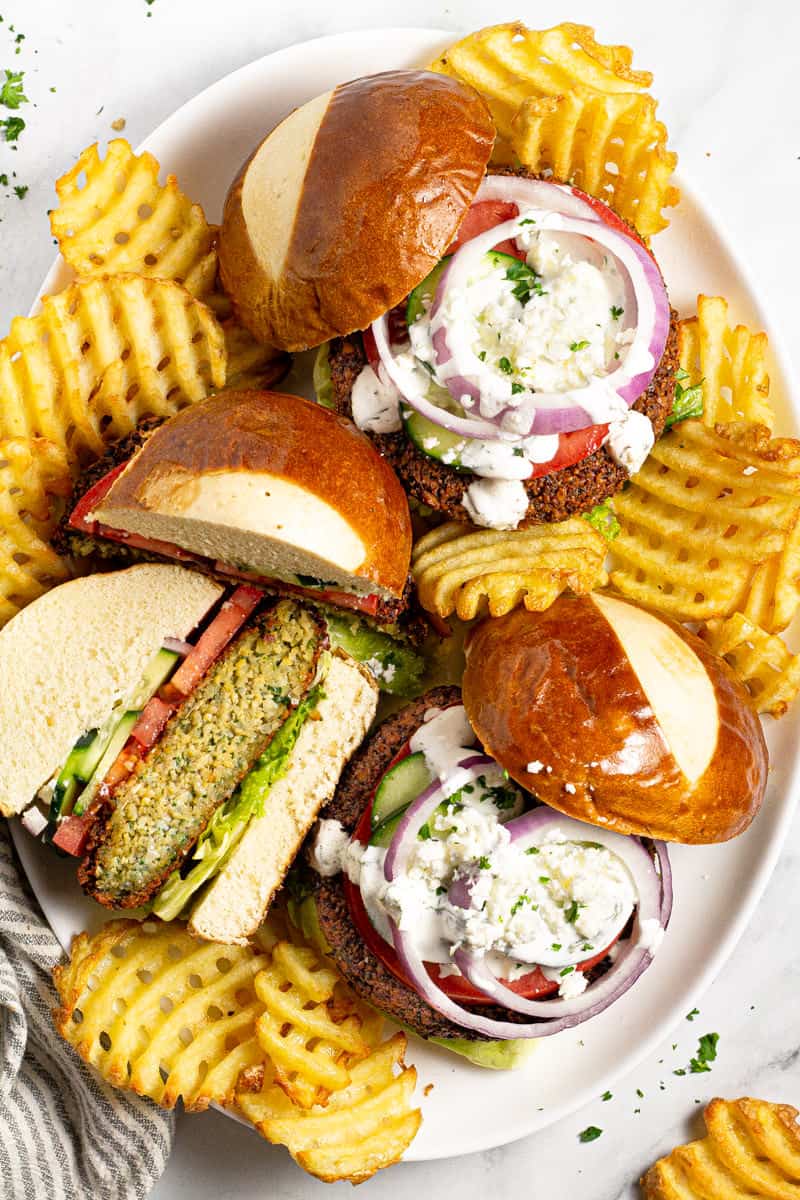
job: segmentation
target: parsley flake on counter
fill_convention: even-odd
[[[16,195],[20,200],[24,198],[27,193],[29,189],[28,185],[16,185],[13,189]]]
[[[612,1099],[612,1094],[610,1091],[606,1091],[601,1098],[602,1101],[608,1101]]]
[[[690,1013],[687,1014],[685,1019],[688,1021],[693,1021],[695,1016],[699,1015],[699,1009],[693,1008]]]
[[[589,347],[590,343],[589,340],[583,340],[570,343],[569,348],[571,352],[577,352],[586,348]]]
[[[5,69],[5,79],[0,88],[0,104],[10,109],[18,109],[21,104],[29,102],[23,91],[23,82],[24,72],[15,72]]]
[[[25,128],[25,123],[23,119],[19,117],[10,117],[0,120],[0,128],[3,130],[5,141],[12,143],[18,141],[20,135]]]
[[[715,1032],[705,1034],[700,1037],[697,1056],[691,1059],[689,1068],[691,1073],[702,1073],[712,1070],[709,1064],[717,1058],[717,1045],[719,1038],[719,1034]]]
[[[644,1093],[640,1088],[636,1088],[636,1095],[640,1098],[644,1098]]]
[[[578,1134],[578,1138],[581,1143],[588,1143],[597,1140],[602,1134],[603,1130],[595,1126],[589,1126]]]

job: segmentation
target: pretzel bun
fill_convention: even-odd
[[[332,337],[362,329],[404,298],[430,271],[446,251],[481,182],[494,143],[494,126],[481,96],[458,80],[425,71],[390,71],[345,83],[297,108],[268,135],[245,164],[228,193],[219,240],[220,277],[241,322],[260,340],[290,351],[316,346]]]
[[[91,517],[107,526],[166,543],[266,577],[311,576],[356,594],[401,597],[407,581],[411,546],[411,524],[406,496],[393,472],[368,439],[347,420],[306,399],[282,393],[231,390],[187,408],[157,429],[96,506]]]
[[[572,817],[624,833],[688,843],[724,842],[745,830],[759,809],[766,786],[768,759],[762,728],[745,691],[725,662],[713,655],[703,642],[678,624],[608,594],[596,593],[582,597],[561,597],[543,614],[518,609],[501,618],[484,620],[467,642],[463,697],[468,717],[483,745],[519,783],[550,806]]]

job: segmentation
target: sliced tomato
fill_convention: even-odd
[[[130,735],[144,750],[152,747],[164,728],[169,718],[175,710],[173,705],[164,702],[159,696],[155,695],[148,702],[142,711],[133,728]]]
[[[469,209],[460,226],[455,240],[448,249],[447,254],[453,254],[467,242],[494,227],[516,217],[520,211],[518,205],[512,202],[494,199],[474,203]],[[526,256],[524,251],[518,249],[515,239],[507,239],[497,244],[494,249],[524,261]]]
[[[56,832],[53,837],[53,844],[66,853],[80,858],[85,852],[90,832],[95,820],[96,812],[91,812],[79,815],[72,814],[61,821]]]
[[[345,877],[343,881],[343,889],[354,924],[366,945],[397,979],[414,990],[414,984],[404,972],[394,948],[381,937],[370,920],[358,887]],[[473,1005],[490,1004],[494,1002],[462,976],[449,975],[441,976],[438,964],[426,964],[429,975],[446,994],[455,1000]],[[526,999],[542,998],[558,992],[558,982],[547,979],[540,967],[536,966],[529,973],[506,985],[512,992]],[[368,844],[371,831],[372,797],[360,819],[353,836],[363,844]],[[601,961],[608,953],[608,947],[592,958],[576,965],[578,970],[587,970]],[[387,771],[412,751],[407,741],[387,766]]]
[[[236,590],[230,600],[224,602],[219,612],[204,631],[196,644],[183,661],[167,684],[161,690],[161,697],[169,702],[175,698],[188,696],[204,676],[242,626],[263,594],[257,589],[245,586]],[[241,596],[242,604],[237,602],[237,596]]]
[[[72,527],[87,532],[92,532],[97,523],[87,520],[88,516],[105,496],[116,479],[122,472],[128,464],[124,462],[116,466],[92,486],[81,498],[76,505],[69,518],[68,524]]]
[[[531,478],[547,475],[576,464],[596,451],[603,443],[609,428],[607,424],[592,426],[569,433],[559,435],[559,446],[556,454],[549,462],[534,463]]]
[[[575,196],[588,204],[607,225],[623,235],[636,240],[650,252],[644,241],[635,229],[629,225],[603,201],[573,186],[571,189]]]

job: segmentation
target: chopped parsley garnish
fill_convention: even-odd
[[[685,386],[686,382],[690,377],[687,371],[679,367],[675,374],[675,391],[672,409],[666,420],[665,428],[669,428],[676,423],[687,419],[701,417],[703,413],[702,380],[692,386]]]
[[[608,1101],[612,1099],[612,1094],[610,1091],[606,1091],[601,1097],[602,1101]]]
[[[23,119],[19,117],[10,117],[0,121],[0,126],[4,133],[5,142],[16,142],[22,132],[25,128],[25,123]]]
[[[517,382],[513,382],[511,388],[512,394],[519,394],[524,391],[523,385]]]
[[[590,511],[581,515],[585,520],[608,541],[614,541],[620,534],[621,528],[609,498],[597,505]]]
[[[22,103],[27,103],[28,99],[23,92],[23,82],[24,72],[13,72],[6,69],[4,81],[0,87],[0,104],[10,109],[18,109]]]
[[[593,950],[594,946],[586,942],[582,947],[583,952],[589,952]]]
[[[590,345],[589,340],[583,340],[570,343],[569,348],[571,352],[577,352],[586,348]]]
[[[706,1033],[700,1037],[697,1056],[691,1059],[689,1068],[691,1073],[703,1073],[711,1070],[709,1064],[717,1058],[717,1045],[719,1038],[719,1033]]]
[[[5,174],[0,174],[0,186],[8,186],[9,182],[8,175],[4,173]]]
[[[578,1138],[581,1143],[587,1143],[595,1141],[601,1136],[603,1131],[599,1128],[595,1126],[589,1126],[579,1133]]]
[[[559,952],[562,948],[562,944],[558,943],[551,943],[551,949],[555,952]]]
[[[520,220],[519,225],[537,224],[536,223],[535,219],[530,218],[527,218]]]
[[[579,903],[574,898],[565,912],[565,920],[567,923],[574,924],[578,917],[580,908],[584,906]]]
[[[485,350],[479,351],[478,357],[480,361],[484,362],[486,361],[487,353]]]
[[[709,1064],[717,1058],[717,1046],[719,1039],[719,1033],[713,1032],[702,1035],[699,1039],[697,1055],[690,1060],[688,1072],[694,1074],[709,1072],[711,1068]],[[684,1076],[688,1073],[686,1068],[680,1068],[672,1072],[677,1076]]]
[[[478,858],[478,868],[481,870],[490,870],[490,859],[485,855]]]
[[[560,971],[560,977],[564,977],[575,971],[574,966],[567,966]]]
[[[524,306],[528,304],[532,294],[544,295],[540,276],[525,261],[516,261],[507,268],[505,276],[506,280],[513,283],[512,293],[519,302]]]
[[[525,903],[531,901],[527,893],[522,893],[513,904],[510,911],[512,917]]]
[[[24,198],[30,188],[26,185],[16,185],[13,190],[17,196],[20,200]]]
[[[433,837],[429,826],[427,822],[422,825],[418,833],[419,840],[429,840]]]
[[[436,896],[446,894],[447,888],[443,886],[438,886],[436,889]]]
[[[512,365],[508,357],[504,356],[499,359],[498,366],[503,373],[510,374],[512,373],[513,369]]]
[[[538,854],[540,852],[538,847],[531,846],[524,852],[528,855]]]
[[[699,1009],[693,1008],[690,1013],[687,1014],[685,1019],[688,1021],[693,1021],[695,1016],[699,1015]]]
[[[513,456],[520,457],[524,457],[524,450],[520,447],[515,447],[513,451]]]
[[[543,875],[539,877],[539,883],[541,884],[545,884],[549,882],[550,882],[550,877]]]
[[[617,320],[621,317],[624,311],[623,307],[611,306],[610,312],[613,320]]]

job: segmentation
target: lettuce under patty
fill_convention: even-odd
[[[185,876],[179,871],[174,871],[153,902],[152,913],[166,921],[175,919],[184,909],[200,888],[223,869],[243,835],[250,820],[263,815],[267,796],[273,785],[287,773],[290,757],[306,719],[324,697],[323,685],[317,684],[290,715],[229,800],[218,808],[198,841],[192,856],[190,869]]]

